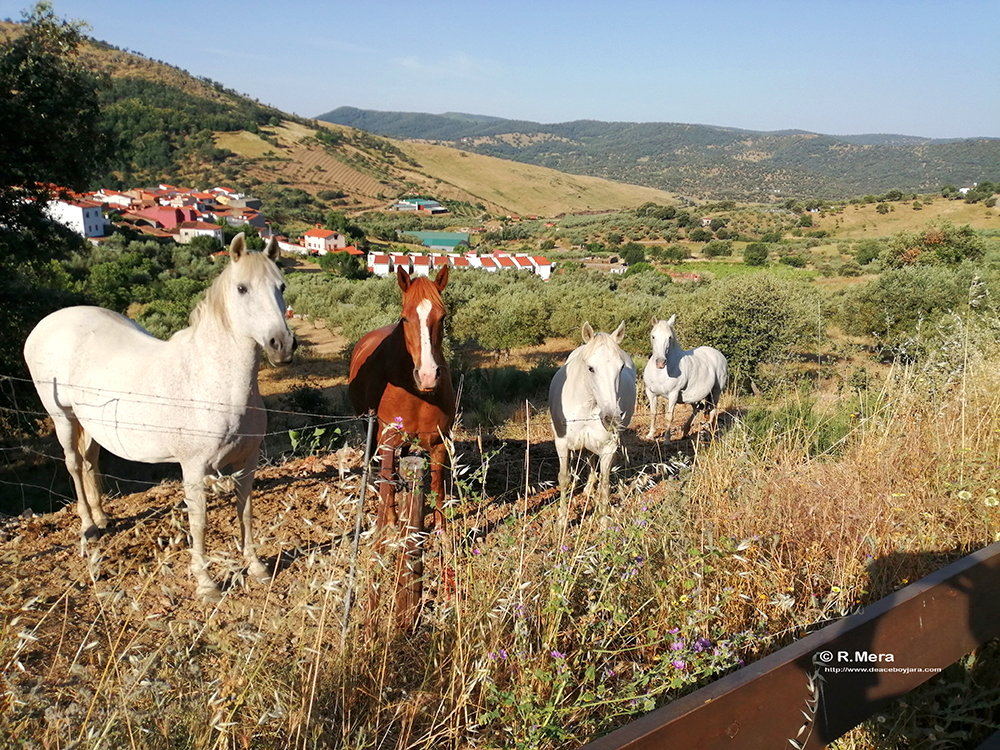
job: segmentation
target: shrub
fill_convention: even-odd
[[[645,252],[644,248],[641,244],[634,242],[629,242],[621,248],[621,256],[623,261],[631,265],[641,263],[645,261]]]
[[[628,277],[647,272],[655,272],[653,266],[645,262],[639,262],[629,266],[625,272],[624,276]]]
[[[504,290],[504,294],[489,294],[475,297],[463,305],[454,309],[452,332],[457,341],[477,341],[482,348],[502,354],[508,352],[513,348],[541,344],[550,333],[549,320],[552,314],[552,306],[548,299],[523,284]]]
[[[747,266],[762,266],[767,263],[768,255],[768,249],[766,245],[762,243],[751,243],[744,248],[743,259]]]
[[[860,265],[867,265],[879,257],[885,249],[884,243],[874,239],[867,239],[858,242],[854,249],[854,259]]]
[[[971,226],[956,227],[949,222],[942,222],[938,224],[929,224],[924,229],[914,232],[901,232],[893,235],[882,257],[887,266],[897,267],[913,264],[955,265],[966,260],[980,260],[985,253],[985,244]]]
[[[779,263],[797,268],[804,268],[807,264],[806,259],[801,256],[795,255],[786,255],[788,256],[783,256],[779,259]]]
[[[717,239],[709,242],[702,248],[702,254],[707,257],[732,256],[732,242]]]
[[[975,279],[972,269],[964,269],[958,272],[946,268],[927,266],[911,266],[887,271],[863,286],[852,289],[845,294],[840,307],[838,321],[846,333],[854,335],[875,336],[883,348],[893,348],[913,334],[921,321],[935,321],[947,312],[965,307]]]
[[[691,319],[687,321],[679,314],[678,323],[691,339],[680,339],[687,349],[699,344],[708,344],[716,347],[727,357],[731,371],[752,376],[760,364],[774,362],[787,358],[794,349],[809,341],[815,330],[816,320],[815,292],[806,283],[780,278],[764,272],[731,276],[709,286],[692,301]]]

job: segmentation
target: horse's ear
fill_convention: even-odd
[[[280,258],[280,249],[276,239],[273,235],[267,242],[263,253],[273,262],[277,263]]]
[[[616,343],[620,344],[624,338],[625,322],[624,319],[613,333],[612,336]]]
[[[439,291],[443,291],[447,284],[449,272],[448,266],[443,266],[438,271],[435,277],[434,282]]]
[[[582,339],[584,343],[588,343],[592,339],[594,335],[594,331],[589,322],[585,322],[582,327]]]
[[[229,251],[231,260],[234,262],[238,262],[247,252],[246,247],[245,234],[242,232],[236,235],[231,243]]]
[[[408,272],[401,266],[397,266],[397,279],[400,289],[404,292],[406,292],[411,282]]]
[[[654,314],[651,318],[651,325],[655,327],[659,320]]]
[[[671,327],[673,327],[675,323],[676,315],[677,314],[672,314],[670,318],[667,320],[667,324]]]

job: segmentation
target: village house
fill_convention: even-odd
[[[407,198],[399,201],[391,206],[391,210],[406,212],[414,212],[418,211],[433,214],[447,213],[448,209],[435,200],[415,198]]]
[[[203,236],[208,236],[214,238],[220,245],[224,245],[224,236],[222,226],[201,221],[194,220],[181,222],[178,226],[178,231],[177,242],[181,244],[189,244],[194,237]]]
[[[348,245],[345,236],[335,231],[316,227],[303,233],[303,244],[308,252],[323,255],[329,252],[342,249]]]
[[[107,222],[103,214],[101,203],[88,200],[67,198],[52,200],[47,207],[48,216],[86,238],[103,237],[106,231]]]

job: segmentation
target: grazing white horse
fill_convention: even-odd
[[[583,323],[582,332],[583,344],[572,352],[563,367],[558,370],[551,382],[549,392],[551,420],[555,444],[559,458],[559,481],[563,503],[562,513],[564,521],[567,510],[565,500],[570,481],[570,451],[587,450],[591,471],[586,488],[589,495],[599,475],[594,462],[595,455],[599,460],[600,500],[606,504],[610,496],[610,473],[619,442],[619,431],[629,425],[634,412],[636,397],[636,370],[632,359],[619,345],[624,336],[624,322],[612,333],[595,333],[589,323]]]
[[[700,410],[710,410],[709,421],[713,428],[717,419],[719,398],[728,381],[727,361],[723,354],[713,347],[701,346],[691,350],[682,350],[673,328],[677,315],[672,315],[667,321],[653,318],[650,336],[652,355],[645,367],[643,375],[650,407],[650,423],[647,438],[654,439],[658,396],[666,397],[667,401],[666,427],[668,440],[670,439],[674,409],[678,402],[692,405],[692,412],[682,431],[682,438],[687,436],[696,414]]]
[[[260,446],[267,420],[257,380],[262,349],[273,364],[289,363],[296,343],[286,324],[282,274],[276,263],[281,254],[273,238],[263,253],[248,253],[242,233],[230,245],[230,262],[192,312],[189,326],[166,341],[155,338],[130,319],[106,309],[85,306],[65,308],[45,317],[27,337],[23,352],[41,401],[54,423],[76,491],[83,551],[88,538],[98,538],[109,523],[101,504],[98,465],[100,447],[129,460],[149,463],[174,462],[181,464],[192,539],[191,568],[201,598],[216,601],[222,596],[207,571],[204,540],[206,520],[206,477],[230,465],[234,471],[242,549],[252,577],[266,581],[269,577],[253,546],[251,494]]]

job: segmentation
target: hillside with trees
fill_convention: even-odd
[[[388,112],[341,107],[317,118],[394,138],[429,140],[478,153],[548,167],[573,174],[583,174],[657,188],[697,198],[765,201],[795,197],[834,199],[898,188],[908,192],[929,192],[945,184],[969,185],[1000,160],[1000,138],[939,140],[890,135],[831,136],[801,131],[762,132],[691,124],[607,122],[587,120],[548,124],[467,115]]]

